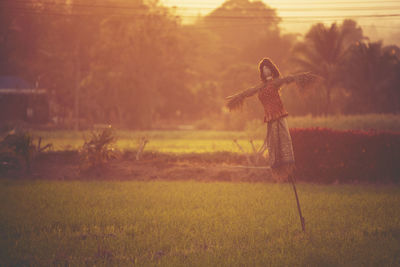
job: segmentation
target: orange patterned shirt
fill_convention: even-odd
[[[269,122],[283,117],[288,116],[288,112],[284,109],[283,104],[280,97],[280,88],[275,86],[272,82],[268,82],[265,88],[264,88],[258,93],[258,97],[262,104],[264,108],[265,113],[264,122]]]

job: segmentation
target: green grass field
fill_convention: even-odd
[[[249,152],[252,150],[249,140],[254,139],[257,148],[261,145],[266,133],[266,125],[259,120],[249,122],[246,131],[212,131],[208,130],[162,131],[135,131],[117,130],[116,135],[117,139],[116,148],[123,150],[134,150],[138,148],[140,137],[147,137],[150,141],[147,145],[145,150],[167,153],[210,153],[219,151],[240,152],[237,146],[233,143],[233,139],[237,139],[243,148]],[[309,116],[295,117],[288,117],[289,128],[299,128],[320,127],[341,130],[353,129],[358,130],[400,131],[400,115],[388,115],[372,114],[370,115],[336,116],[326,117],[313,117]],[[90,131],[33,131],[34,137],[43,137],[43,144],[52,143],[54,150],[76,150],[82,147],[85,139],[89,139],[90,135]]]
[[[145,151],[151,151],[167,153],[206,153],[222,151],[238,152],[240,151],[232,141],[237,138],[245,149],[251,149],[247,132],[219,131],[130,131],[116,130],[117,141],[115,147],[121,150],[136,150],[139,146],[141,137],[147,137],[149,142],[146,146]],[[90,138],[90,132],[86,131],[77,132],[71,131],[52,131],[50,132],[38,131],[33,132],[35,137],[42,136],[44,144],[50,143],[53,144],[53,149],[57,151],[64,150],[77,150],[82,147],[84,140]],[[254,140],[257,146],[262,145],[262,140]]]
[[[248,183],[204,183],[191,181],[181,182],[81,182],[22,181],[0,180],[0,231],[1,237],[0,266],[48,266],[52,265],[87,266],[290,266],[400,266],[400,187],[378,186],[322,185],[298,184],[298,190],[306,222],[307,234],[301,232],[293,191],[288,184]]]

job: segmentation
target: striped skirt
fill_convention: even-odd
[[[281,118],[267,123],[267,128],[266,143],[268,151],[270,165],[273,170],[281,170],[286,169],[285,173],[289,173],[293,170],[295,161],[291,138],[287,121],[285,116]]]

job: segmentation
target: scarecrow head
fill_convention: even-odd
[[[263,82],[266,82],[270,76],[271,77],[274,79],[280,77],[280,73],[278,69],[274,63],[269,58],[265,58],[260,61],[259,66],[260,77]]]

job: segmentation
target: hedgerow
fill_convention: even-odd
[[[394,132],[376,132],[371,131],[367,132],[350,130],[346,131],[341,131],[322,128],[309,128],[303,129],[295,128],[290,130],[292,138],[296,161],[296,177],[301,181],[326,183],[337,182],[400,182],[400,133]]]

